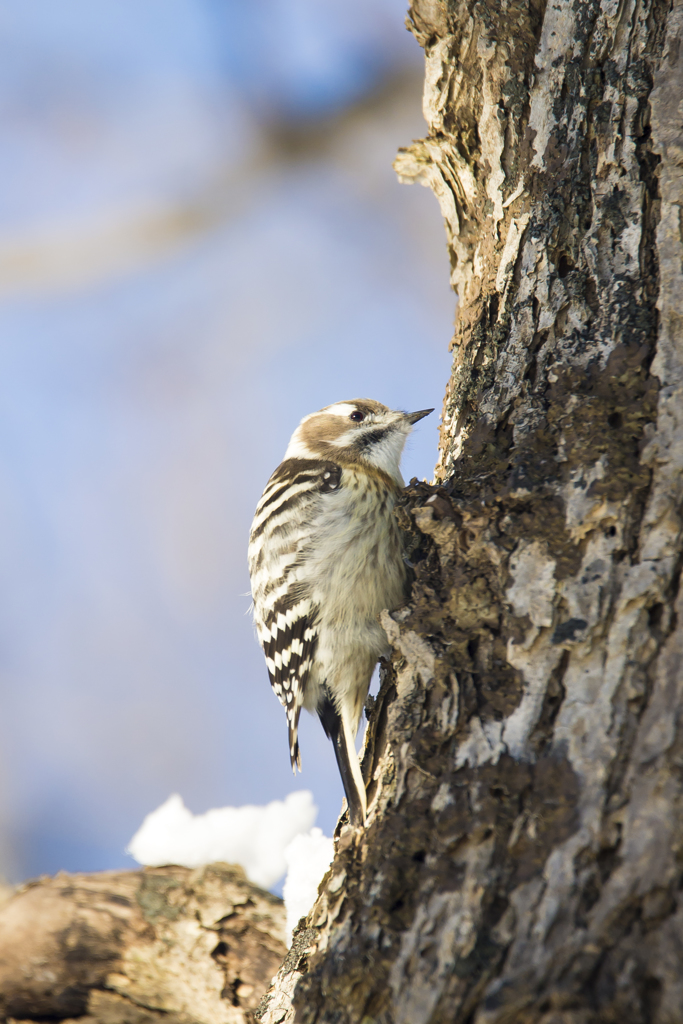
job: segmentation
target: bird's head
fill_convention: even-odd
[[[392,410],[376,401],[368,399],[358,399],[335,403],[303,418],[292,436],[284,459],[322,459],[348,465],[367,463],[381,470],[402,485],[403,481],[399,470],[400,461],[405,442],[415,423],[434,410],[429,409],[411,413]]]

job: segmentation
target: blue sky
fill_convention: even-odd
[[[404,7],[395,0],[230,3],[213,0],[60,0],[0,0],[0,174],[0,604],[0,816],[5,874],[15,879],[46,872],[133,866],[123,850],[145,815],[177,791],[195,813],[226,804],[265,803],[299,788],[311,789],[320,808],[318,823],[329,835],[343,798],[332,751],[316,720],[302,722],[303,774],[295,780],[289,771],[284,713],[272,694],[248,613],[246,543],[253,507],[302,415],[342,398],[371,397],[407,410],[435,406],[438,413],[419,424],[404,461],[405,476],[430,477],[436,459],[437,417],[446,383],[454,305],[438,208],[426,190],[398,186],[390,166],[396,149],[422,133],[419,87],[421,51],[403,27]],[[385,81],[396,82],[396,96],[374,122],[372,109],[344,122],[344,110]],[[313,142],[306,156],[279,155],[272,136],[303,125]],[[328,145],[315,149],[316,132],[329,137],[334,117],[340,122]]]

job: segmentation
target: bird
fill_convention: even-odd
[[[264,653],[271,684],[287,715],[291,770],[301,770],[298,730],[301,707],[318,716],[327,737],[332,741],[353,828],[363,827],[367,813],[366,792],[354,741],[377,659],[388,654],[391,646],[377,616],[383,609],[394,610],[405,602],[408,573],[398,523],[391,510],[405,485],[399,467],[404,444],[415,423],[432,412],[433,408],[410,413],[395,411],[372,399],[340,401],[304,417],[291,437],[283,459],[270,478],[257,507],[250,533],[248,555],[256,632]]]

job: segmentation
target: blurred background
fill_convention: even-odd
[[[331,747],[317,722],[305,715],[301,731],[303,774],[295,779],[289,770],[284,712],[273,695],[248,612],[247,537],[254,506],[301,416],[339,399],[368,396],[404,410],[436,406],[437,413],[418,425],[404,460],[404,475],[431,478],[437,454],[438,415],[449,370],[454,301],[438,204],[426,189],[398,185],[391,167],[397,148],[421,136],[422,51],[404,27],[404,0],[0,0],[0,874],[13,881],[41,873],[134,866],[123,850],[145,815],[177,791],[192,811],[280,799],[295,789],[310,788],[320,809],[318,824],[331,835],[343,793]]]

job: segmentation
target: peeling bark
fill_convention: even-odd
[[[246,1024],[285,952],[283,902],[247,882],[242,869],[222,863],[195,870],[173,867],[84,875],[61,874],[24,885],[0,906],[0,1019],[14,1022],[56,1019],[83,1024]]]
[[[398,155],[399,177],[431,186],[442,208],[459,305],[435,485],[412,483],[398,512],[416,571],[410,606],[383,619],[394,650],[370,719],[363,766],[368,785],[369,821],[363,834],[338,829],[335,860],[280,972],[257,1012],[262,1022],[417,1024],[594,1024],[670,1024],[683,1020],[683,727],[683,597],[680,593],[683,481],[683,4],[678,0],[415,0],[408,18],[426,56],[424,108],[430,134]]]

